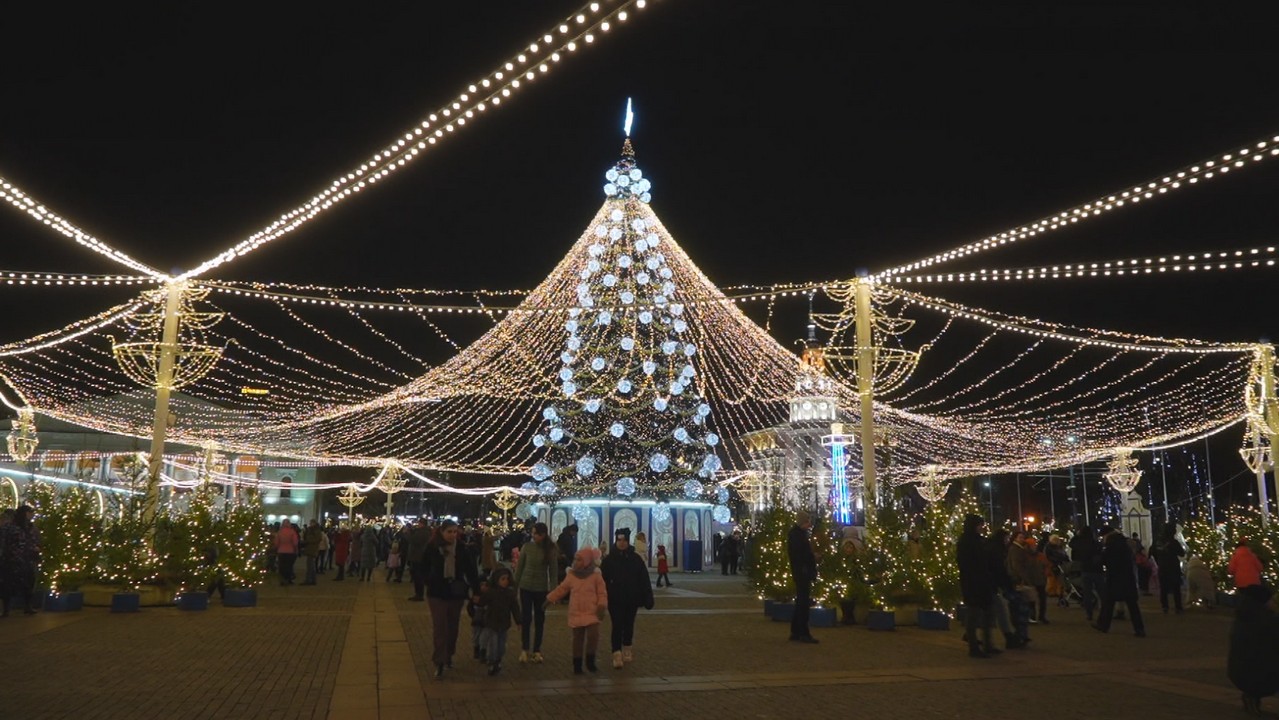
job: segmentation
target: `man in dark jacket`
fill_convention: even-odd
[[[1274,613],[1270,590],[1259,584],[1239,590],[1237,594],[1235,617],[1231,628],[1227,672],[1232,683],[1242,691],[1245,710],[1254,715],[1261,715],[1260,700],[1273,695],[1279,690],[1279,618]]]
[[[995,585],[990,570],[989,557],[981,531],[985,527],[984,519],[978,515],[970,514],[965,517],[963,531],[956,545],[956,559],[960,577],[961,593],[966,610],[966,629],[970,658],[989,658],[989,653],[985,650],[993,648],[991,638],[993,615],[991,605],[994,599]],[[982,633],[982,644],[978,642],[977,631],[980,626]]]
[[[1077,563],[1080,571],[1082,603],[1089,621],[1093,621],[1093,615],[1098,603],[1098,597],[1103,588],[1104,574],[1101,558],[1102,547],[1097,540],[1093,528],[1085,526],[1070,542],[1072,562]]]
[[[1178,615],[1183,612],[1181,595],[1182,585],[1182,575],[1181,562],[1186,553],[1185,548],[1176,536],[1176,523],[1169,523],[1165,528],[1162,538],[1152,551],[1158,570],[1160,593],[1160,602],[1163,613],[1169,613],[1168,596],[1172,596],[1175,602],[1175,610]]]
[[[654,605],[652,586],[646,565],[630,544],[630,528],[618,528],[615,533],[615,543],[601,564],[601,572],[607,589],[608,607],[612,627],[611,636],[612,660],[614,669],[621,669],[625,663],[633,660],[633,640],[635,619],[640,606],[651,610]]]
[[[562,582],[568,568],[572,566],[572,562],[577,549],[577,541],[578,525],[574,523],[564,528],[556,540],[559,553],[559,560],[558,567],[559,575],[558,582]],[[567,602],[567,598],[561,602]]]
[[[1098,620],[1093,627],[1102,632],[1109,632],[1115,603],[1122,600],[1128,608],[1136,637],[1145,637],[1144,624],[1138,604],[1138,590],[1135,560],[1130,545],[1120,532],[1112,529],[1105,537],[1101,559],[1104,566],[1106,579],[1105,590]]]
[[[811,514],[802,510],[796,513],[796,524],[790,529],[787,539],[787,548],[792,577],[796,588],[796,592],[790,637],[791,641],[815,644],[819,641],[812,637],[809,627],[812,585],[817,575],[816,558],[810,542],[809,531],[812,526]]]
[[[424,601],[427,566],[425,555],[426,549],[431,537],[430,532],[427,528],[425,518],[419,516],[409,536],[408,549],[406,559],[409,564],[411,578],[413,582],[415,594],[408,599],[412,601]]]

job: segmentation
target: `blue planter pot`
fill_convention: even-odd
[[[771,618],[773,614],[776,603],[777,604],[775,600],[769,599],[764,599],[764,612],[766,616]]]
[[[178,596],[176,604],[179,610],[190,611],[202,611],[208,609],[209,601],[209,593],[201,591],[187,592]]]
[[[810,626],[815,627],[827,628],[834,627],[836,623],[836,612],[834,608],[818,607],[813,607],[810,612]]]
[[[875,610],[871,610],[867,612],[866,624],[868,629],[873,630],[884,631],[895,630],[896,624],[895,617],[895,613],[891,611]]]
[[[138,612],[140,608],[140,595],[137,593],[116,593],[112,595],[111,610],[112,613],[129,613]]]
[[[223,605],[226,607],[254,607],[257,603],[257,594],[256,589],[250,588],[245,589],[226,589],[223,599]]]
[[[83,605],[83,594],[79,592],[65,592],[57,595],[49,594],[44,597],[43,610],[50,612],[63,612],[78,611],[82,609]]]
[[[795,607],[793,603],[779,603],[774,603],[772,618],[775,621],[791,622],[793,618]]]
[[[944,612],[933,610],[917,610],[917,624],[921,629],[930,630],[949,630],[950,624],[950,619]]]

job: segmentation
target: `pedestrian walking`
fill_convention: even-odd
[[[1228,565],[1228,572],[1233,578],[1236,591],[1249,587],[1262,585],[1262,575],[1263,567],[1261,561],[1248,545],[1248,538],[1241,536],[1237,542],[1236,548]]]
[[[1259,584],[1250,586],[1238,593],[1234,619],[1231,627],[1227,669],[1228,678],[1241,691],[1244,708],[1250,714],[1261,715],[1260,701],[1279,692],[1279,620],[1274,611],[1273,595],[1269,589]]]
[[[1114,615],[1115,602],[1124,602],[1128,610],[1136,637],[1145,637],[1144,623],[1138,604],[1139,592],[1135,559],[1129,543],[1119,531],[1111,529],[1107,534],[1103,543],[1102,559],[1106,579],[1103,600],[1097,622],[1093,627],[1102,632],[1108,632]]]
[[[438,527],[425,549],[424,556],[426,593],[432,618],[433,656],[436,679],[443,679],[445,667],[451,668],[456,649],[461,613],[467,599],[478,593],[479,584],[476,561],[458,538],[459,528],[453,520],[444,520]]]
[[[482,638],[489,676],[497,675],[501,671],[510,624],[521,625],[520,610],[516,592],[512,585],[512,573],[508,568],[498,567],[490,576],[487,590],[482,593],[479,601],[483,614],[483,629]]]
[[[812,524],[811,514],[802,510],[796,513],[796,524],[790,529],[787,539],[788,558],[792,577],[796,590],[790,636],[791,641],[814,644],[819,643],[811,634],[808,624],[811,604],[811,587],[817,576],[816,558],[811,545],[809,534]]]
[[[608,607],[607,589],[601,573],[595,564],[599,557],[598,549],[582,548],[574,556],[572,565],[559,585],[548,593],[547,604],[554,603],[567,596],[568,600],[568,625],[572,632],[572,652],[574,674],[583,674],[583,666],[592,673],[597,671],[596,656],[599,639],[599,626]]]
[[[1081,601],[1088,621],[1092,622],[1104,585],[1104,571],[1101,558],[1102,548],[1092,527],[1083,527],[1070,542],[1072,562],[1078,563],[1080,571],[1080,586]]]
[[[665,545],[658,545],[656,557],[658,577],[657,576],[656,587],[662,587],[664,581],[667,588],[671,586],[669,578],[669,563]]]
[[[611,622],[611,641],[612,661],[614,669],[622,669],[625,663],[634,661],[634,626],[639,607],[651,610],[654,606],[653,591],[646,566],[630,544],[631,528],[617,528],[614,543],[601,565],[601,572],[607,588],[609,613]]]
[[[23,614],[31,615],[37,612],[33,605],[35,580],[40,561],[39,535],[33,523],[34,509],[28,505],[22,505],[13,512],[12,521],[0,527],[0,593],[3,597],[0,609],[0,617],[8,617],[12,596],[21,599]]]
[[[522,548],[512,548],[512,558],[517,556],[514,583],[518,590],[521,613],[521,651],[518,662],[541,663],[544,659],[541,651],[544,635],[546,598],[549,591],[556,584],[559,573],[559,561],[558,548],[550,539],[546,523],[539,522],[532,525],[532,539],[525,543]]]
[[[379,535],[373,524],[369,523],[361,533],[360,554],[360,581],[371,581],[374,570],[378,562]]]
[[[1182,576],[1181,559],[1186,555],[1186,549],[1176,535],[1177,526],[1170,522],[1164,529],[1163,536],[1152,551],[1153,558],[1158,568],[1159,597],[1162,610],[1166,615],[1169,611],[1168,595],[1173,596],[1175,611],[1179,615],[1183,612],[1182,601]]]
[[[975,658],[988,658],[991,651],[998,652],[991,640],[995,583],[991,573],[988,554],[983,533],[985,523],[980,515],[970,514],[965,517],[962,533],[956,545],[956,560],[960,578],[961,593],[966,611],[966,635],[969,648],[969,656]],[[981,642],[978,641],[978,629],[981,629]]]
[[[431,534],[427,527],[425,517],[418,517],[409,536],[407,560],[409,564],[410,575],[414,586],[414,595],[409,597],[410,601],[424,601],[425,597],[426,578],[429,567],[426,556],[426,551],[431,539]]]
[[[277,561],[282,585],[293,585],[295,577],[294,572],[294,564],[300,548],[300,538],[297,531],[287,519],[282,521],[280,530],[276,534],[274,542],[277,553]]]
[[[350,552],[352,540],[352,533],[344,522],[339,528],[335,534],[334,549],[333,559],[337,570],[335,581],[343,581],[344,579],[350,557]]]
[[[306,564],[305,569],[305,577],[303,585],[316,585],[317,572],[322,533],[317,520],[313,519],[307,525],[302,538],[304,560]]]

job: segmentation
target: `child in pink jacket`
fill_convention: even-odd
[[[599,639],[599,626],[608,606],[606,586],[596,564],[600,552],[593,548],[582,548],[575,554],[573,564],[562,583],[548,594],[546,600],[547,606],[555,603],[567,593],[569,597],[568,624],[573,633],[573,665],[575,674],[583,674],[583,655],[585,655],[585,668],[591,672],[597,672],[596,655]]]

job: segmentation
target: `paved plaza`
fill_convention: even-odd
[[[658,589],[656,610],[639,614],[635,662],[619,672],[608,666],[606,620],[598,675],[573,676],[563,605],[549,611],[543,665],[518,664],[518,630],[512,629],[505,670],[493,678],[470,656],[470,634],[465,618],[455,668],[442,682],[431,678],[429,613],[425,603],[407,602],[411,586],[382,583],[320,581],[318,587],[264,587],[257,608],[212,608],[204,613],[152,607],[132,615],[113,615],[103,608],[0,619],[0,672],[5,680],[0,717],[101,719],[300,718],[346,720],[405,718],[777,718],[849,716],[886,718],[1053,717],[1194,719],[1243,717],[1238,695],[1225,676],[1229,611],[1196,609],[1165,617],[1151,597],[1142,598],[1149,637],[1138,640],[1122,620],[1105,636],[1088,627],[1080,608],[1050,608],[1050,625],[1032,627],[1032,647],[986,660],[969,660],[958,628],[947,632],[907,628],[877,633],[856,625],[814,630],[819,646],[786,642],[788,626],[768,620],[740,577],[676,574],[675,587]]]

